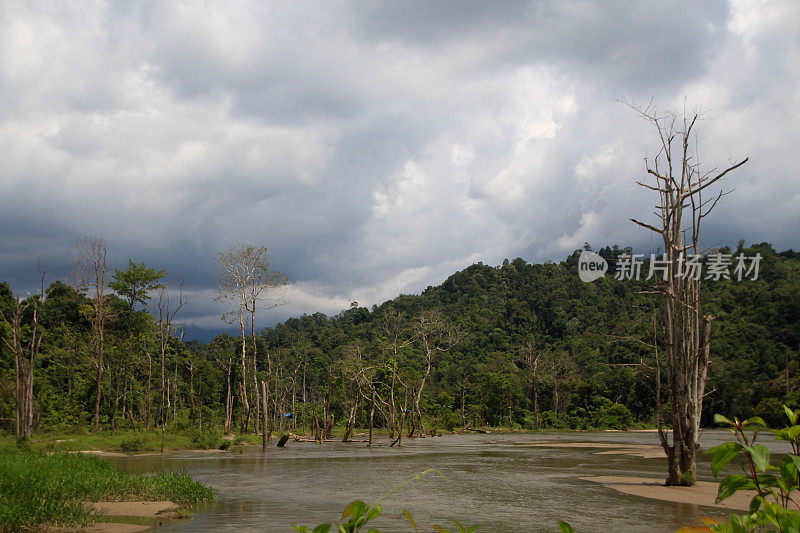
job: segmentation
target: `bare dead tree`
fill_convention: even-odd
[[[106,243],[101,238],[85,236],[82,242],[77,245],[78,254],[75,260],[77,284],[79,289],[86,292],[92,303],[90,317],[93,328],[93,354],[94,364],[97,370],[96,386],[95,409],[93,424],[93,432],[99,428],[99,414],[104,368],[104,343],[105,323],[108,313],[106,302],[107,277],[109,265],[107,256],[108,252]]]
[[[34,371],[44,333],[39,322],[39,314],[41,306],[46,298],[44,287],[45,272],[41,272],[41,287],[38,294],[23,301],[19,296],[15,296],[11,316],[7,317],[0,312],[0,316],[11,331],[11,339],[3,338],[4,343],[14,355],[14,369],[15,381],[14,385],[15,415],[15,436],[18,440],[31,437],[34,426],[34,414],[36,407],[36,398],[34,394]],[[30,309],[30,321],[26,328],[23,324],[23,317]]]
[[[458,343],[463,336],[462,332],[446,322],[438,311],[421,314],[416,320],[414,328],[415,332],[414,336],[425,357],[426,369],[415,395],[413,405],[419,426],[420,434],[425,432],[420,405],[422,394],[437,355],[450,350]],[[413,436],[413,430],[409,437]]]
[[[523,346],[520,352],[520,356],[528,374],[531,385],[531,390],[533,395],[535,424],[535,428],[539,429],[540,417],[538,396],[539,390],[539,365],[544,351],[538,349],[534,342],[528,341]]]
[[[247,341],[245,329],[249,317],[252,349],[253,396],[257,399],[259,388],[256,370],[257,345],[255,335],[255,315],[258,310],[270,309],[285,303],[284,290],[288,283],[288,277],[270,267],[266,247],[262,246],[257,247],[246,243],[237,243],[216,255],[222,271],[217,280],[218,299],[225,299],[232,307],[223,317],[227,322],[239,324],[241,342],[242,386],[240,387],[243,409],[242,432],[246,432],[251,413],[248,399],[247,368]],[[268,371],[267,394],[272,373],[271,361],[267,352]],[[260,408],[258,401],[254,400],[256,405],[256,427],[258,427],[258,412]]]
[[[391,378],[388,397],[389,409],[389,437],[393,439],[395,428],[400,434],[398,442],[402,440],[402,432],[405,419],[406,406],[399,414],[397,404],[395,391],[398,385],[407,389],[405,382],[401,378],[399,372],[400,361],[403,356],[403,351],[414,343],[415,337],[409,323],[401,313],[388,313],[380,319],[380,330],[381,334],[378,341],[383,354],[385,367],[389,371]]]
[[[686,276],[686,257],[704,254],[700,241],[702,223],[726,193],[722,190],[704,198],[708,188],[747,162],[747,158],[723,169],[701,170],[697,157],[695,127],[701,116],[700,112],[661,113],[652,103],[645,107],[628,104],[655,127],[660,144],[658,154],[652,159],[645,158],[646,179],[636,183],[658,194],[659,202],[655,211],[657,222],[653,224],[631,219],[636,224],[660,235],[664,246],[663,265],[666,269],[662,280],[657,281],[657,291],[663,297],[663,341],[670,402],[672,410],[672,443],[668,441],[666,433],[659,423],[660,442],[668,458],[667,485],[694,485],[696,477],[696,464],[699,447],[699,430],[709,362],[711,326],[716,317],[702,311],[700,272]]]
[[[166,376],[165,368],[166,352],[174,331],[174,319],[177,314],[186,303],[183,296],[182,285],[179,281],[177,302],[174,302],[170,289],[165,285],[159,288],[156,306],[158,316],[157,325],[157,329],[159,341],[160,361],[161,383],[161,391],[159,407],[159,421],[162,425],[162,431],[166,422],[168,413],[168,407],[165,411],[165,400],[169,403],[169,397],[167,396],[169,389]]]

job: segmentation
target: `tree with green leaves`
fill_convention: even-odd
[[[108,286],[129,302],[131,317],[136,310],[137,304],[145,305],[147,301],[151,299],[149,293],[166,286],[160,282],[167,274],[166,270],[158,270],[146,267],[144,263],[136,263],[130,259],[128,266],[125,270],[116,269],[113,277],[113,281]]]
[[[167,275],[166,270],[158,270],[146,267],[144,263],[137,263],[129,258],[128,267],[124,270],[116,269],[109,287],[127,301],[128,307],[125,344],[127,357],[122,367],[124,386],[123,407],[122,416],[124,420],[127,407],[128,363],[131,358],[131,352],[133,348],[147,341],[146,339],[135,339],[137,327],[133,320],[137,315],[137,305],[145,306],[147,301],[151,299],[150,292],[162,290],[167,286],[160,281]],[[146,412],[150,414],[150,404],[151,400],[149,390],[150,379],[148,379],[148,392],[145,400],[147,404]]]

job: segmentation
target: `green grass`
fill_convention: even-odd
[[[92,511],[84,502],[93,501],[152,501],[169,500],[183,505],[215,499],[216,492],[182,472],[158,473],[154,475],[131,474],[120,472],[104,459],[95,456],[69,453],[55,453],[48,455],[41,452],[22,451],[11,446],[5,446],[0,449],[0,528],[4,531],[20,531],[33,528],[43,524],[75,525],[84,524],[91,519]]]

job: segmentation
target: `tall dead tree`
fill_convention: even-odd
[[[235,323],[239,326],[241,337],[241,351],[242,381],[240,389],[243,409],[242,432],[246,432],[251,412],[248,398],[247,355],[246,326],[249,320],[252,347],[253,396],[256,407],[256,428],[258,424],[260,407],[258,401],[259,389],[256,360],[257,346],[255,335],[255,316],[257,311],[274,308],[285,303],[283,289],[288,285],[288,277],[272,269],[268,259],[267,248],[263,246],[255,246],[245,243],[237,243],[216,255],[222,271],[217,280],[218,298],[229,302],[231,307],[223,318],[230,323]],[[267,352],[268,373],[267,384],[269,385],[272,372],[270,356]]]
[[[696,464],[699,447],[699,430],[709,362],[711,326],[716,317],[703,312],[701,294],[701,273],[699,269],[687,270],[688,258],[696,258],[704,253],[700,241],[702,223],[726,192],[709,195],[706,190],[732,171],[745,164],[747,158],[722,170],[716,168],[704,172],[697,161],[695,129],[700,113],[661,113],[651,104],[646,107],[630,106],[655,126],[660,143],[659,151],[653,159],[645,158],[646,179],[636,183],[658,194],[659,200],[655,213],[657,221],[654,225],[631,218],[634,223],[659,235],[663,242],[664,252],[660,265],[664,277],[657,281],[657,292],[663,296],[663,344],[671,409],[672,442],[659,423],[659,439],[668,459],[667,485],[694,485],[696,478]]]
[[[15,386],[14,390],[15,410],[15,437],[19,440],[30,437],[33,431],[36,399],[34,392],[34,372],[44,332],[39,323],[40,308],[46,297],[44,289],[44,273],[41,274],[41,288],[39,294],[22,301],[17,294],[14,298],[13,306],[9,317],[0,312],[0,317],[10,330],[11,334],[11,340],[2,335],[3,342],[14,355],[14,366]],[[23,324],[23,315],[30,315],[27,324]]]
[[[174,325],[174,320],[177,314],[186,303],[183,296],[182,285],[181,281],[178,291],[178,301],[174,302],[171,296],[170,290],[164,285],[158,289],[158,298],[156,306],[158,315],[157,328],[159,341],[160,359],[161,385],[161,392],[159,406],[159,421],[162,425],[162,429],[166,422],[169,408],[165,409],[165,401],[169,404],[169,389],[165,366],[166,354],[169,343],[175,330]]]
[[[531,385],[531,389],[533,397],[533,401],[535,421],[535,429],[539,429],[540,418],[539,405],[539,365],[544,351],[538,349],[535,342],[527,341],[523,346],[520,352],[521,358],[527,372]],[[462,420],[463,418],[463,401],[462,403]]]
[[[106,304],[108,264],[106,243],[101,238],[85,236],[82,242],[77,245],[78,254],[75,260],[77,284],[79,289],[86,292],[91,302],[90,318],[93,332],[93,359],[97,371],[95,405],[93,425],[93,432],[99,428],[99,414],[104,368],[104,343],[105,323],[108,312]]]
[[[450,351],[460,340],[464,333],[447,323],[438,311],[421,314],[416,320],[414,328],[415,332],[414,337],[425,357],[425,370],[419,386],[413,399],[413,407],[415,412],[411,417],[416,416],[420,433],[424,434],[425,430],[420,406],[422,394],[436,358],[440,353]],[[413,436],[413,425],[409,437]]]

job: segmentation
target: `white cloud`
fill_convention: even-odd
[[[727,182],[738,191],[726,199],[707,228],[709,241],[773,241],[778,248],[800,247],[798,199],[800,88],[798,5],[790,2],[610,3],[600,7],[580,2],[518,3],[508,6],[350,2],[338,8],[323,2],[251,2],[244,0],[224,3],[61,4],[6,2],[0,4],[0,269],[15,288],[33,283],[32,260],[41,255],[53,276],[66,276],[74,242],[84,233],[102,235],[119,265],[131,258],[184,275],[192,300],[186,319],[211,328],[221,324],[210,290],[215,271],[214,254],[228,242],[249,241],[269,246],[275,266],[291,275],[290,304],[262,319],[268,321],[305,312],[336,313],[354,300],[369,306],[402,292],[416,292],[475,261],[498,263],[505,257],[558,260],[584,243],[656,246],[657,242],[626,219],[647,217],[655,200],[633,183],[642,176],[642,157],[658,150],[654,129],[614,99],[625,97],[644,103],[654,96],[662,108],[702,105],[713,119],[700,124],[700,157],[709,167],[750,155],[751,161]]]

